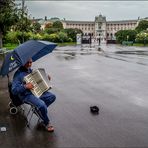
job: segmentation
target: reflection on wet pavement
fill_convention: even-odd
[[[80,46],[57,47],[56,53],[60,53],[60,57],[61,56],[67,60],[69,60],[73,59],[78,55],[89,55],[96,54],[110,58],[113,58],[119,60],[128,62],[132,62],[143,65],[148,65],[148,48],[146,47],[129,47],[117,45],[111,45],[105,46],[107,45],[100,45],[102,46],[97,47],[99,46]],[[61,55],[61,53],[63,54],[65,55]]]
[[[133,100],[132,99],[131,97],[131,100],[134,101],[132,102],[139,106],[145,107],[146,106],[147,108],[148,104],[148,100],[147,102],[143,99],[139,97],[135,96]]]

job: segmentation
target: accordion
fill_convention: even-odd
[[[31,90],[31,91],[35,96],[39,98],[42,94],[52,88],[49,81],[48,76],[46,74],[44,69],[40,68],[40,69],[35,70],[31,73],[24,77],[24,81],[27,83],[29,83],[29,82],[33,84],[34,88],[32,89]]]

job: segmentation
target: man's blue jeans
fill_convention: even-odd
[[[49,123],[49,119],[47,114],[47,110],[48,106],[54,102],[56,98],[56,96],[50,92],[46,92],[39,98],[36,97],[32,94],[30,94],[25,97],[24,102],[34,105],[38,110],[39,108],[40,114],[41,112],[41,117],[44,122],[45,126],[46,125]]]

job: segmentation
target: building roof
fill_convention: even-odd
[[[88,23],[91,24],[89,23],[94,24],[94,21],[73,21],[69,20],[65,20],[62,22],[71,23],[80,23],[85,24],[83,23]]]
[[[123,23],[132,22],[137,23],[138,20],[120,20],[118,21],[107,21],[107,23],[120,23],[118,24]]]
[[[123,23],[132,22],[137,23],[138,20],[121,20],[117,21],[106,21],[107,24],[114,23],[118,23],[119,24]],[[68,23],[73,23],[73,24],[77,23],[82,24],[86,23],[90,24],[94,24],[95,21],[75,21],[67,20],[62,21]]]

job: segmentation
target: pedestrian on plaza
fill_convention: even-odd
[[[99,46],[100,46],[101,41],[100,37],[98,40]]]
[[[22,102],[34,105],[37,109],[37,110],[40,114],[43,121],[43,124],[45,128],[48,132],[53,132],[54,130],[53,126],[51,126],[50,121],[47,114],[48,113],[47,109],[49,105],[50,105],[55,101],[56,97],[55,95],[50,92],[45,92],[38,98],[32,94],[31,89],[35,88],[34,87],[32,83],[25,83],[24,81],[24,77],[32,72],[31,65],[32,67],[32,59],[29,59],[27,63],[23,66],[22,66],[15,72],[12,83],[12,92],[14,95],[18,95]],[[50,76],[47,77],[50,79]]]

